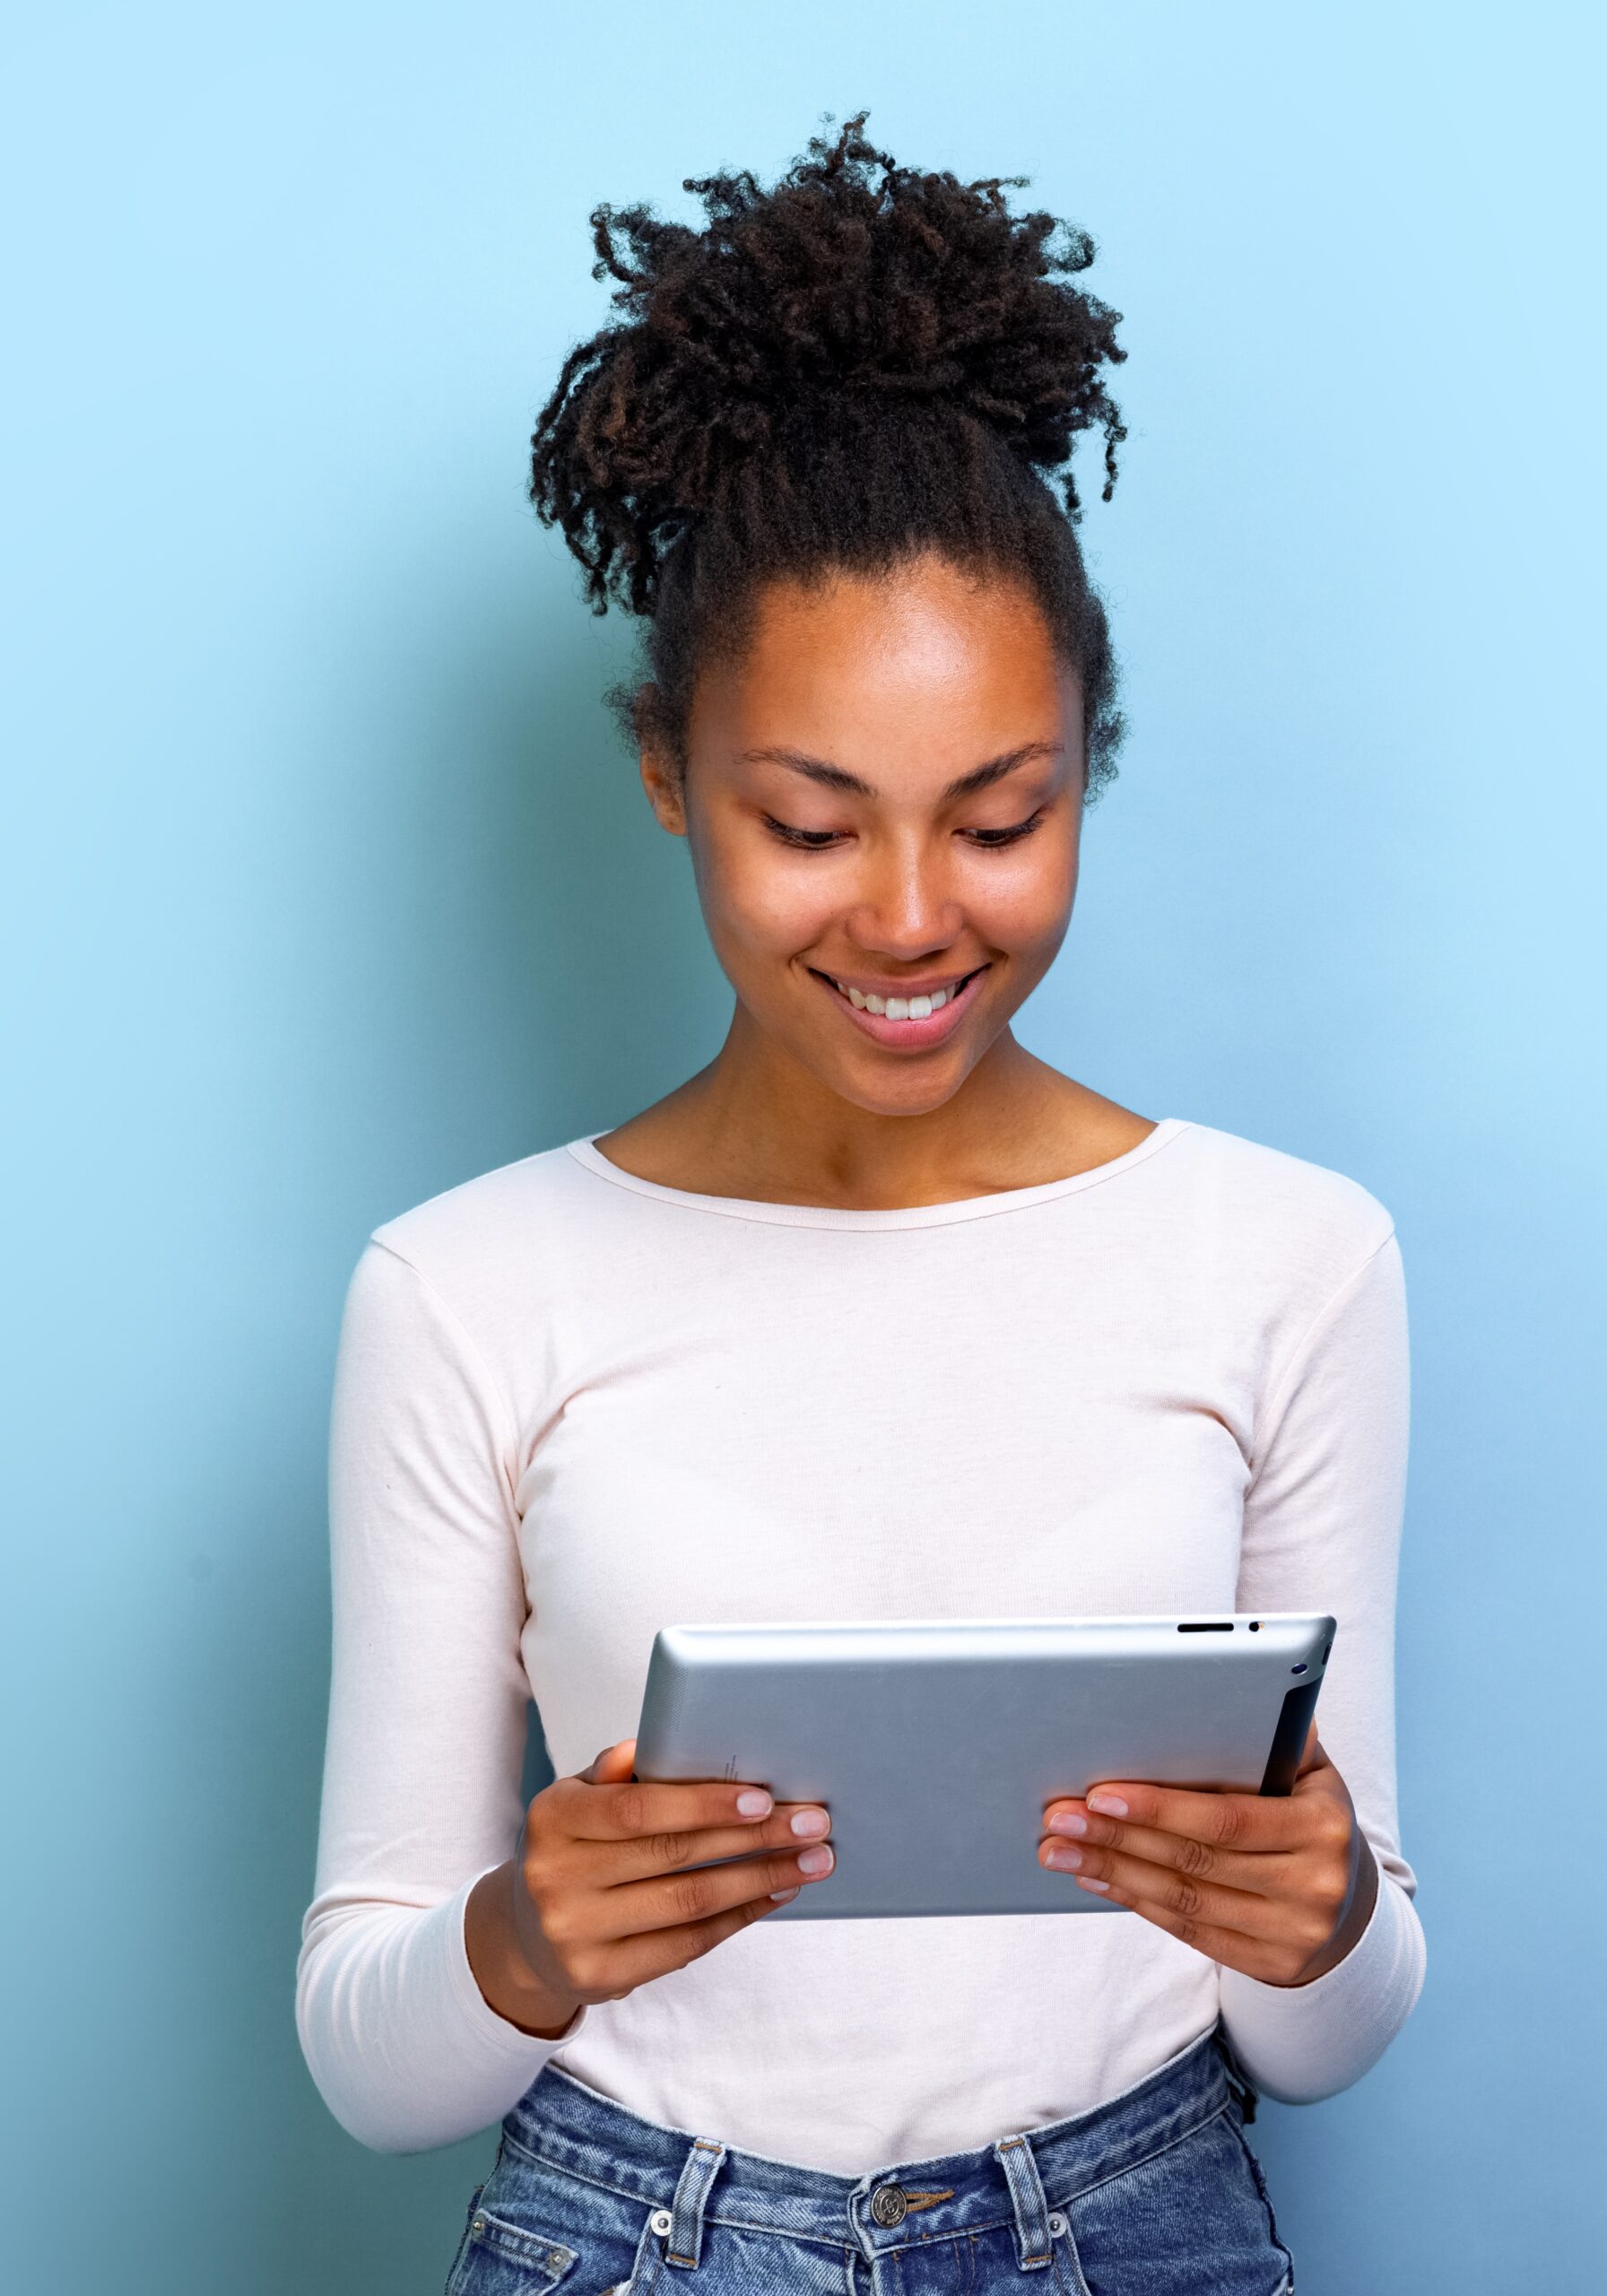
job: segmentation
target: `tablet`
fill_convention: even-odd
[[[637,1743],[636,1776],[657,1780],[722,1778],[765,1785],[779,1801],[819,1801],[831,1812],[836,1868],[766,1920],[1122,1910],[1036,1862],[1046,1803],[1118,1779],[1286,1795],[1291,1790],[1336,1628],[1328,1615],[1285,1614],[670,1626],[653,1645]]]

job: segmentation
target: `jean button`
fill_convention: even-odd
[[[653,2213],[650,2221],[650,2230],[657,2237],[667,2238],[673,2228],[673,2216],[669,2210],[661,2209]]]
[[[897,2227],[905,2218],[908,2212],[908,2197],[903,2189],[894,2182],[877,2187],[871,2198],[871,2213],[877,2225],[886,2228]]]

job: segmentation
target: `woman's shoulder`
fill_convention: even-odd
[[[541,1291],[549,1286],[554,1262],[571,1248],[595,1208],[583,1170],[567,1144],[535,1152],[458,1182],[378,1224],[371,1232],[368,1248],[404,1263],[449,1303],[461,1308],[510,1289],[528,1288],[534,1274]]]
[[[1191,1120],[1184,1125],[1168,1154],[1156,1160],[1156,1178],[1178,1191],[1189,1219],[1229,1239],[1240,1249],[1287,1267],[1295,1260],[1318,1281],[1342,1282],[1393,1239],[1395,1226],[1389,1210],[1364,1184],[1342,1171],[1281,1148]]]

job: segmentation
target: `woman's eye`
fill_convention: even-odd
[[[1003,829],[974,830],[964,832],[973,842],[986,849],[994,849],[1012,844],[1030,834],[1040,826],[1045,815],[1041,809],[1023,822]]]
[[[768,830],[786,843],[805,849],[819,850],[837,843],[839,832],[805,830],[785,823],[767,814],[763,818]]]
[[[842,840],[845,832],[803,829],[766,814],[762,817],[767,831],[795,848],[818,851],[830,848]],[[969,830],[961,832],[969,841],[984,849],[996,849],[1017,843],[1038,829],[1046,816],[1042,808],[1023,822],[1003,828]]]

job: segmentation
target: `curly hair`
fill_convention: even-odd
[[[1124,429],[1101,370],[1126,356],[1115,339],[1121,317],[1073,283],[1094,258],[1090,237],[1044,213],[1012,213],[1004,195],[1022,178],[977,180],[899,167],[864,138],[863,112],[808,151],[769,191],[745,170],[687,180],[708,215],[702,230],[660,219],[645,204],[594,211],[595,277],[615,279],[615,318],[569,353],[533,436],[530,495],[543,521],[560,527],[597,613],[612,601],[647,622],[646,679],[615,696],[637,740],[663,745],[682,765],[693,687],[703,663],[740,652],[763,583],[845,570],[876,574],[932,549],[966,568],[1016,577],[1035,597],[1081,690],[1090,797],[1110,778],[1122,730],[1107,615],[1087,577],[1075,530],[1081,511],[1070,459],[1081,431],[1104,434],[1103,499],[1109,500]]]

